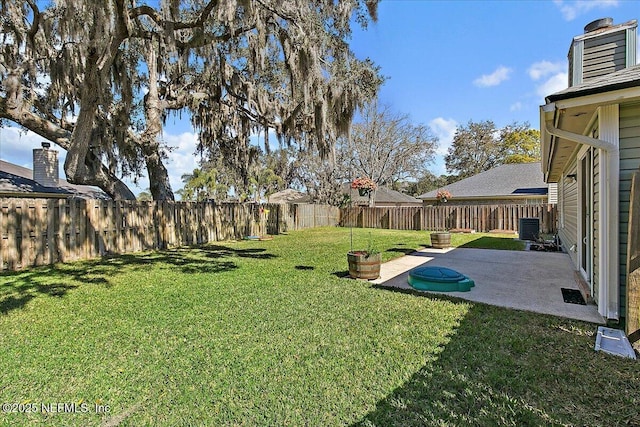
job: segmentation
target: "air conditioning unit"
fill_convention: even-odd
[[[539,218],[520,218],[519,223],[519,240],[528,240],[533,241],[537,240],[540,232]]]

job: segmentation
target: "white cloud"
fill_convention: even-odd
[[[185,132],[178,135],[164,134],[163,139],[166,144],[174,149],[168,154],[168,158],[165,163],[169,176],[171,185],[174,192],[183,187],[181,176],[186,173],[191,173],[194,169],[199,167],[197,162],[198,158],[195,154],[198,138],[196,134],[189,132]]]
[[[510,106],[510,111],[520,111],[522,108],[522,103],[520,102],[516,102]]]
[[[556,74],[566,70],[567,66],[565,62],[557,62],[553,63],[549,61],[543,60],[535,63],[530,66],[527,72],[532,80],[538,80],[547,76],[551,74]]]
[[[479,87],[489,87],[498,85],[509,78],[510,75],[513,70],[507,67],[503,66],[499,66],[493,73],[487,75],[483,75],[475,80],[474,79],[474,84]]]
[[[558,73],[552,76],[536,87],[536,91],[537,95],[544,99],[545,97],[549,95],[567,88],[568,86],[568,73],[562,72],[563,73]]]
[[[429,126],[438,138],[438,146],[436,149],[436,154],[441,155],[445,155],[453,140],[458,124],[454,119],[447,119],[439,117],[429,122]]]
[[[0,127],[0,159],[27,168],[32,169],[33,163],[33,149],[41,147],[42,142],[48,142],[46,139],[31,131],[21,129],[14,126],[8,126],[4,127]],[[64,178],[64,173],[63,166],[66,155],[66,151],[51,143],[52,148],[58,150],[59,168],[59,176]]]
[[[8,126],[6,127],[0,127],[0,159],[18,164],[16,160],[9,160],[11,159],[27,157],[31,155],[32,149],[38,147],[42,138],[30,131],[24,131],[16,127]]]
[[[554,0],[554,2],[561,12],[566,21],[572,21],[577,17],[586,13],[593,9],[605,9],[618,6],[619,2],[618,0],[576,0],[572,1]]]

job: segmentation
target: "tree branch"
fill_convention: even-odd
[[[286,21],[295,23],[296,26],[300,29],[301,29],[298,23],[296,22],[295,21],[294,17],[288,16],[287,16],[268,6],[261,0],[253,0],[257,3],[262,7],[268,11]]]
[[[32,47],[35,46],[35,42],[34,38],[39,28],[40,20],[40,12],[36,3],[31,0],[26,0],[33,13],[33,21],[31,26],[27,34],[30,41]]]
[[[218,0],[212,0],[204,7],[196,20],[185,22],[166,20],[159,14],[157,10],[147,5],[143,5],[133,8],[130,12],[133,19],[137,18],[141,16],[147,16],[154,21],[155,24],[164,29],[168,26],[175,30],[181,30],[202,27],[204,23],[209,17],[214,8],[219,4]]]
[[[43,119],[22,106],[15,108],[7,108],[6,97],[0,97],[0,117],[14,122],[55,143],[65,150],[69,148],[70,144],[71,132],[47,120]]]
[[[226,42],[242,34],[256,29],[256,25],[246,25],[248,26],[239,27],[231,31],[227,31],[222,34],[218,35],[211,34],[204,36],[201,34],[195,35],[188,40],[184,42],[177,40],[175,45],[180,48],[195,48],[202,47],[214,42]]]

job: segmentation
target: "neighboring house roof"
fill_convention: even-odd
[[[380,186],[375,190],[374,199],[374,204],[410,204],[421,205],[422,201],[403,193],[396,191],[384,186]],[[357,204],[364,204],[368,203],[369,199],[367,196],[360,196],[357,190],[351,189],[350,183],[345,183],[343,186],[343,192],[350,194],[352,201]]]
[[[63,179],[58,179],[59,187],[47,187],[37,183],[32,179],[33,175],[33,170],[1,160],[0,161],[0,196],[10,196],[20,195],[27,197],[53,197],[60,198],[77,197],[89,199],[97,198],[102,199],[110,199],[110,197],[99,188],[85,185],[74,185]]]
[[[545,98],[547,103],[589,95],[602,93],[617,90],[640,86],[640,64],[638,64],[598,78],[593,79],[581,84],[573,86],[561,91],[555,93]]]
[[[439,190],[448,190],[451,194],[453,199],[496,198],[519,197],[539,197],[548,194],[548,186],[544,181],[540,163],[505,164],[432,191],[422,194],[417,198],[427,200],[436,199],[436,195]]]
[[[268,203],[278,203],[282,204],[293,203],[310,203],[310,196],[302,192],[292,189],[286,189],[281,191],[280,191],[273,194],[268,197]]]

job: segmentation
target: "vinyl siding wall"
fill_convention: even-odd
[[[625,316],[626,306],[626,277],[627,239],[629,215],[630,196],[631,178],[633,174],[640,166],[640,103],[620,107],[620,158],[619,219],[620,225],[619,229],[620,255],[620,312],[621,316]]]
[[[620,70],[626,67],[626,30],[621,30],[603,37],[595,37],[584,40],[583,82],[598,77]]]
[[[557,204],[558,202],[558,184],[556,183],[549,183],[548,186],[548,203],[551,204]]]
[[[576,174],[577,167],[574,159],[558,184],[559,190],[559,194],[561,214],[561,225],[558,232],[560,238],[564,249],[572,259],[574,266],[577,266],[577,252],[575,248],[577,244],[578,203],[577,192],[578,187],[577,182],[564,178],[570,174]],[[574,250],[570,249],[574,246]]]
[[[599,234],[600,220],[599,216],[600,200],[599,186],[600,182],[600,174],[599,170],[600,160],[600,149],[593,149],[593,170],[594,168],[593,185],[594,190],[593,199],[593,245],[592,249],[593,257],[592,263],[593,273],[593,292],[592,296],[596,302],[598,301],[599,285]],[[593,137],[597,138],[597,134]]]

